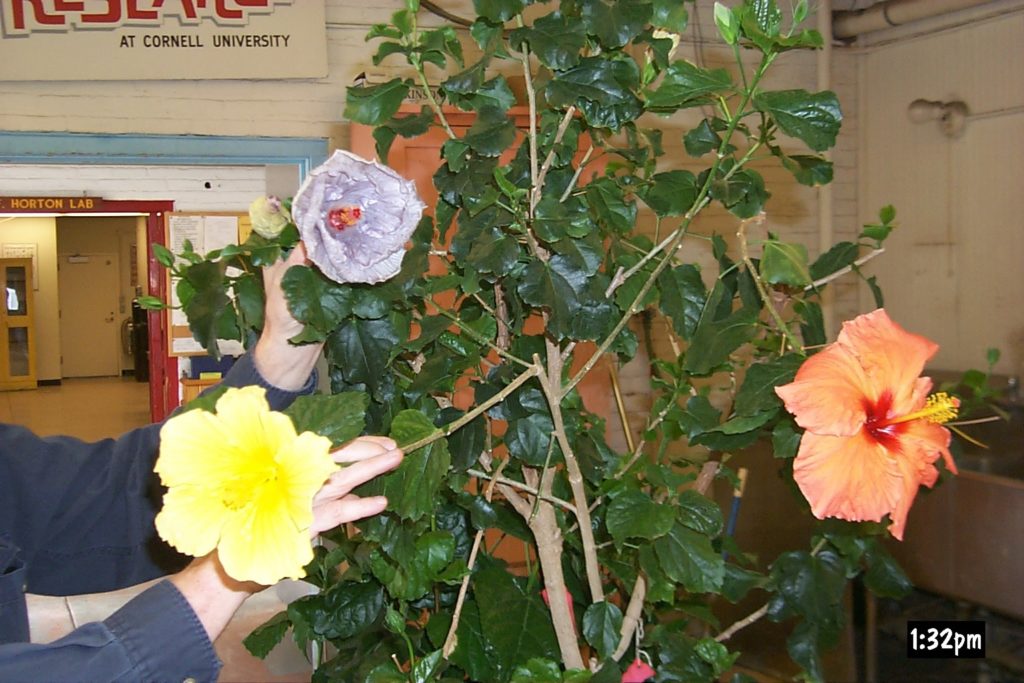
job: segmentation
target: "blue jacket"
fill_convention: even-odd
[[[0,681],[156,681],[215,681],[221,666],[202,625],[182,595],[167,580],[152,586],[103,622],[86,624],[51,644],[30,644],[24,592],[58,596],[114,590],[163,576],[182,568],[187,560],[162,543],[153,530],[161,493],[153,468],[158,448],[160,423],[128,432],[119,438],[87,443],[68,437],[38,437],[21,426],[0,424]],[[280,410],[315,387],[314,376],[300,392],[286,392],[270,386],[257,372],[249,354],[238,360],[221,383],[231,386],[259,385],[265,387],[271,407]]]

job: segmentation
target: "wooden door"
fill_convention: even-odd
[[[86,377],[115,376],[120,374],[119,317],[119,267],[117,254],[91,254],[61,255],[58,260],[58,284],[60,304],[61,370],[62,377]]]
[[[5,284],[5,304],[0,311],[0,390],[36,389],[36,372],[32,258],[0,259],[0,276]]]

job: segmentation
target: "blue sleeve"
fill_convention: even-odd
[[[51,595],[103,592],[147,581],[180,569],[186,561],[156,537],[153,523],[163,495],[153,469],[158,449],[160,423],[128,432],[119,438],[90,443],[67,437],[41,438],[21,426],[0,424],[0,535],[7,536],[20,551],[28,568],[27,581],[29,592]],[[249,353],[237,361],[222,382],[229,386],[259,385],[267,389],[268,400],[273,409],[285,408],[301,393],[308,393],[315,388],[315,376],[297,393],[271,387],[257,372]]]
[[[165,581],[150,587],[104,621],[84,625],[63,638],[48,644],[14,643],[0,646],[0,680],[12,683],[31,683],[42,680],[134,683],[138,681],[179,683],[190,678],[196,681],[216,681],[221,665],[203,627],[185,599],[171,583]]]

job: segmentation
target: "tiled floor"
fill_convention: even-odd
[[[0,392],[0,421],[24,425],[41,435],[68,435],[91,441],[117,436],[149,422],[149,390],[147,384],[135,382],[132,378],[65,379],[61,386],[50,386],[31,391]],[[263,661],[253,658],[241,645],[241,641],[249,632],[282,609],[290,599],[297,597],[306,585],[298,582],[284,582],[252,597],[242,607],[216,644],[217,652],[224,663],[220,683],[259,681],[291,682],[309,680],[310,666],[288,638]],[[35,642],[51,642],[83,623],[104,619],[146,587],[140,586],[103,594],[73,596],[69,598],[29,595],[29,608],[32,636]]]
[[[92,441],[119,435],[149,422],[149,384],[137,382],[132,378],[104,378],[67,379],[59,386],[44,386],[35,390],[0,392],[0,421],[24,425],[41,435],[69,435]]]

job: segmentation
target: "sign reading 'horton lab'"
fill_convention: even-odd
[[[0,80],[165,80],[317,78],[327,75],[326,35],[323,0],[1,0],[0,5]]]

